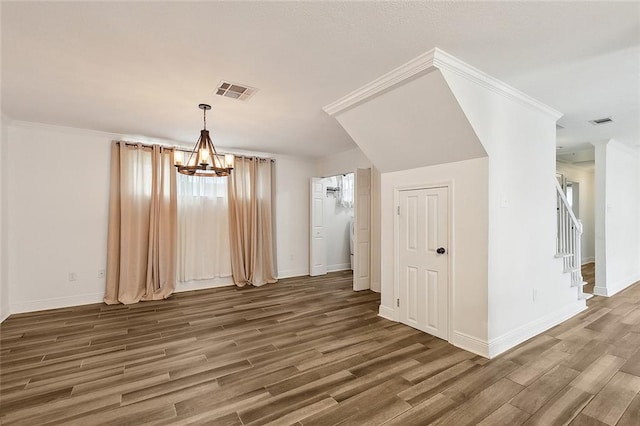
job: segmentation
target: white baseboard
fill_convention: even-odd
[[[490,359],[537,335],[565,321],[583,311],[587,308],[585,300],[579,300],[573,304],[557,311],[523,325],[500,336],[489,341],[488,353]]]
[[[327,272],[334,272],[347,270],[351,269],[351,264],[349,263],[344,263],[342,264],[328,265],[327,268]]]
[[[379,308],[379,313],[378,315],[383,318],[393,321],[396,321],[395,317],[395,313],[393,308],[385,307],[387,306],[380,305]]]
[[[575,304],[519,327],[503,335],[488,342],[485,340],[455,330],[450,337],[449,342],[453,345],[486,358],[492,358],[543,332],[574,316],[583,311],[587,308],[585,301],[576,301]],[[394,317],[394,310],[385,306],[380,305],[379,310],[379,316],[389,320],[396,321]]]
[[[10,310],[11,314],[30,312],[76,306],[81,305],[97,303],[103,303],[104,293],[94,293],[65,297],[53,298],[11,303]]]
[[[639,281],[640,281],[640,274],[632,276],[613,284],[609,285],[605,287],[599,286],[594,286],[594,294],[600,296],[610,297],[624,290]]]
[[[278,279],[289,278],[294,277],[305,276],[309,275],[309,269],[292,269],[290,270],[286,270],[278,271]]]
[[[1,310],[0,311],[0,323],[1,323],[9,317],[10,313],[10,309],[8,305],[7,306],[3,306]]]
[[[607,288],[605,287],[598,286],[594,286],[594,289],[593,294],[595,295],[607,297],[610,296],[607,291]]]
[[[190,291],[199,290],[222,287],[230,286],[234,285],[232,277],[222,277],[220,278],[183,282],[177,282],[175,291],[176,293]]]
[[[489,345],[487,341],[477,338],[461,332],[453,331],[451,338],[450,337],[449,342],[453,345],[486,358],[489,358]]]

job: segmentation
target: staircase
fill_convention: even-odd
[[[557,220],[558,224],[556,258],[560,258],[563,260],[564,272],[571,274],[571,285],[577,288],[578,292],[578,298],[582,300],[592,297],[592,295],[583,293],[583,287],[586,283],[583,279],[581,271],[581,240],[583,229],[581,221],[576,218],[559,183],[556,180],[557,200]]]

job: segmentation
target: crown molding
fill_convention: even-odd
[[[341,98],[323,108],[326,113],[333,116],[355,105],[368,99],[397,84],[401,83],[422,72],[434,70],[434,55],[437,49],[434,48],[393,70],[370,82]]]
[[[166,139],[149,137],[141,135],[135,135],[120,133],[109,132],[98,130],[65,126],[19,120],[14,120],[9,124],[14,127],[18,127],[35,129],[52,131],[74,135],[89,135],[107,138],[113,140],[124,140],[133,142],[152,143],[157,143],[162,145],[179,146],[188,146],[193,143],[177,141]]]
[[[535,110],[545,113],[555,120],[558,120],[563,114],[543,103],[526,94],[470,65],[437,48],[434,60],[434,64],[437,68],[449,71],[467,79],[477,84],[498,94],[525,105]]]
[[[64,134],[75,135],[89,135],[107,139],[111,141],[122,141],[136,143],[158,144],[160,145],[191,150],[194,144],[193,142],[183,142],[166,139],[149,137],[141,135],[136,135],[108,132],[97,130],[64,126],[42,123],[10,119],[9,126],[14,127],[59,132]],[[240,156],[253,156],[271,159],[279,159],[306,160],[311,161],[312,159],[308,158],[291,156],[283,154],[277,154],[258,151],[230,148],[219,146],[218,151],[223,154],[232,154]],[[3,119],[7,116],[2,116]]]
[[[593,164],[585,165],[576,165],[556,158],[556,171],[561,171],[566,170],[572,172],[588,173],[593,174],[595,171],[594,166],[595,168],[595,160]],[[559,164],[562,167],[558,167]]]
[[[437,69],[449,71],[487,89],[548,115],[555,120],[559,119],[563,114],[558,111],[495,78],[437,48],[435,48],[406,63],[330,104],[326,105],[323,109],[327,114],[334,116],[348,109],[377,95],[393,86],[400,84],[419,74],[430,72]]]
[[[634,155],[640,153],[640,145],[635,146],[631,146],[618,140],[614,139],[610,139],[606,140],[602,140],[590,141],[591,145],[597,148],[597,147],[613,145],[627,151],[629,153]]]

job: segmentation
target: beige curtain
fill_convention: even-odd
[[[236,157],[235,167],[229,179],[229,218],[232,273],[235,284],[241,287],[247,284],[257,286],[277,282],[274,258],[272,211],[272,170],[273,164],[271,160],[251,157]]]
[[[108,304],[122,303],[127,304],[136,303],[142,300],[156,300],[167,298],[174,291],[176,279],[176,174],[173,167],[173,149],[156,145],[152,146],[134,145],[121,142],[113,142],[111,154],[111,180],[106,285],[104,301]]]

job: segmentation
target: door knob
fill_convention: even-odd
[[[441,247],[440,247],[435,251],[439,254],[444,254],[446,252],[445,248]]]

